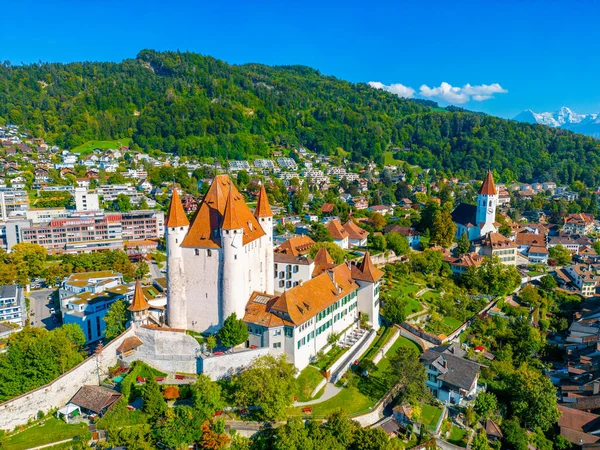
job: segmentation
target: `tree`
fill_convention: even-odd
[[[397,384],[402,400],[411,403],[415,403],[419,402],[425,398],[427,394],[427,389],[425,383],[427,376],[425,366],[419,360],[419,352],[411,347],[398,352],[389,359],[390,365],[390,369],[388,375],[392,379],[397,380]]]
[[[316,242],[332,242],[333,240],[330,232],[321,222],[316,222],[311,225],[311,229],[308,234],[311,239]]]
[[[480,419],[486,420],[492,418],[498,409],[498,404],[496,396],[490,392],[481,392],[477,397],[475,401],[474,409]]]
[[[130,197],[124,194],[118,194],[116,199],[115,201],[116,205],[115,205],[117,210],[121,212],[128,212],[132,210],[133,208]]]
[[[439,205],[434,202],[429,202],[423,210],[421,214],[421,217],[418,225],[418,229],[423,232],[429,228],[430,232],[433,227],[434,221],[437,214],[440,208]]]
[[[314,258],[319,249],[325,248],[333,260],[336,264],[340,264],[344,262],[346,255],[343,249],[336,244],[332,242],[318,242],[312,246],[309,252],[310,257]]]
[[[208,350],[212,352],[217,345],[217,339],[215,335],[211,335],[207,337],[206,342],[206,346]]]
[[[373,212],[370,217],[369,220],[373,227],[376,231],[381,231],[385,226],[387,222],[386,218],[381,214],[377,212]]]
[[[557,422],[560,415],[557,405],[556,390],[550,380],[537,371],[530,368],[525,365],[520,368],[511,375],[508,380],[509,392],[511,396],[510,406],[513,412],[521,421],[526,426],[532,428],[539,428],[546,431]]]
[[[378,251],[383,251],[387,248],[387,244],[386,239],[383,235],[379,234],[375,235],[376,234],[370,234],[368,237],[369,244],[373,250]]]
[[[409,253],[410,249],[407,238],[401,234],[396,232],[392,232],[385,235],[387,243],[387,248],[393,251],[397,256],[403,255]]]
[[[146,382],[142,390],[142,397],[143,403],[142,410],[152,418],[157,418],[163,415],[168,409],[167,405],[160,390],[158,383],[151,377],[149,377]]]
[[[218,332],[218,338],[225,347],[233,347],[248,341],[248,329],[243,319],[238,319],[235,312],[226,318],[221,329]]]
[[[148,265],[146,261],[142,260],[140,260],[136,266],[135,273],[135,278],[139,280],[140,280],[146,277],[150,272],[149,266]]]
[[[566,266],[571,262],[572,258],[572,254],[568,249],[560,244],[549,248],[549,254],[550,258],[555,259],[559,266]]]
[[[194,410],[188,406],[178,406],[172,409],[167,409],[164,416],[157,419],[153,427],[152,436],[156,442],[160,442],[168,448],[181,448],[198,441],[202,435],[201,425],[205,420],[198,416]]]
[[[76,346],[79,351],[83,351],[84,347],[86,343],[86,338],[84,333],[82,329],[78,324],[74,323],[69,323],[71,324],[66,324],[62,325],[61,329],[65,334],[69,341],[76,345]]]
[[[439,245],[445,248],[449,248],[454,241],[454,237],[456,232],[456,226],[454,223],[450,212],[444,209],[436,211],[436,213],[431,230],[431,243],[435,245]]]
[[[296,390],[295,367],[286,361],[285,354],[278,357],[271,355],[265,355],[254,360],[248,369],[233,377],[232,382],[235,394],[236,403],[240,406],[260,406],[259,414],[266,420],[275,420],[285,417],[287,408],[291,406]]]
[[[127,324],[130,319],[130,313],[127,309],[124,300],[116,300],[109,308],[104,318],[104,321],[106,325],[105,332],[105,336],[107,340],[111,340],[117,337],[126,330]]]
[[[459,278],[459,282],[467,289],[489,295],[505,295],[515,290],[521,284],[521,277],[515,267],[502,264],[497,256],[490,258],[485,258],[483,263],[478,267],[470,266]]]
[[[438,274],[442,268],[443,260],[442,252],[434,250],[427,249],[420,253],[415,253],[411,254],[410,261],[411,271],[427,274]]]
[[[246,186],[249,182],[250,178],[247,172],[243,170],[242,170],[237,173],[237,181],[239,186],[242,187]]]
[[[192,394],[193,407],[201,417],[205,420],[212,418],[215,413],[223,408],[224,404],[221,392],[221,386],[213,381],[207,376],[203,374],[200,374],[195,382],[190,387]]]
[[[523,287],[519,293],[519,296],[524,303],[532,307],[536,307],[540,305],[541,297],[539,293],[537,288],[535,288],[532,284],[528,284],[524,287]]]
[[[471,449],[474,450],[490,450],[490,448],[486,434],[484,430],[483,429],[478,432],[475,435],[471,444]]]
[[[407,302],[405,298],[398,296],[391,296],[385,299],[384,307],[382,313],[384,317],[390,321],[395,324],[399,324],[403,323],[406,319],[406,310]]]
[[[528,437],[526,431],[520,426],[518,418],[514,417],[503,422],[501,428],[503,435],[503,448],[510,448],[516,450],[528,450]]]
[[[229,442],[229,437],[221,431],[216,430],[217,426],[211,426],[208,421],[202,425],[201,429],[202,433],[201,437],[198,442],[198,445],[201,450],[219,450],[225,448]]]
[[[470,242],[466,232],[463,232],[463,233],[459,239],[457,245],[456,250],[457,254],[462,255],[467,254],[470,250]]]
[[[168,401],[170,400],[174,400],[178,399],[180,395],[179,388],[176,386],[169,386],[167,387],[166,387],[163,393],[164,398]]]
[[[541,288],[546,291],[551,291],[557,287],[557,283],[555,278],[551,275],[546,275],[541,278],[540,283]]]

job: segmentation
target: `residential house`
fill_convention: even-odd
[[[387,226],[384,230],[385,234],[394,232],[402,235],[408,240],[408,244],[410,248],[417,250],[420,248],[420,235],[418,231],[413,228],[401,226],[396,224],[392,224]]]
[[[570,214],[564,218],[563,228],[563,232],[571,234],[587,235],[591,233],[594,229],[595,225],[595,220],[593,214],[580,213],[575,214]]]
[[[343,230],[344,229],[348,235],[348,245],[351,247],[366,247],[368,238],[369,232],[360,227],[350,218],[343,226]]]
[[[584,248],[592,245],[592,241],[589,237],[582,235],[561,233],[557,236],[549,236],[548,241],[548,249],[558,245],[561,245],[571,251],[572,253],[577,254]]]
[[[0,322],[7,322],[16,324],[20,326],[25,325],[25,321],[27,316],[24,299],[24,289],[16,285],[4,285],[0,287]]]
[[[349,245],[349,235],[342,225],[338,219],[333,219],[325,225],[329,231],[333,239],[334,243],[343,249],[348,249]]]
[[[303,282],[311,279],[315,266],[315,262],[308,254],[310,250],[315,243],[311,238],[305,235],[290,238],[274,249],[274,265],[275,277],[274,289],[276,293],[280,293],[297,286]],[[325,257],[324,251],[319,253],[314,257],[317,259]],[[319,261],[320,264],[326,264],[326,261]]]
[[[484,257],[474,252],[472,252],[456,257],[449,255],[446,256],[442,259],[449,264],[452,271],[453,275],[457,276],[462,274],[467,271],[469,267],[478,267],[483,263]]]
[[[373,205],[368,208],[368,210],[372,212],[376,212],[382,214],[383,216],[388,215],[393,215],[394,213],[394,209],[392,206],[384,205]]]
[[[474,399],[476,395],[480,369],[479,364],[463,357],[467,354],[456,344],[435,347],[427,350],[421,355],[420,360],[427,370],[427,377],[426,384],[434,396],[443,403],[460,405],[467,401]]]
[[[475,252],[481,255],[490,257],[495,256],[499,257],[500,262],[506,265],[517,265],[517,244],[499,233],[491,232],[471,242],[473,247]]]

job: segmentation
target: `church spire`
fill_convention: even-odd
[[[137,280],[136,282],[133,299],[130,305],[127,309],[132,312],[139,312],[144,311],[150,309],[150,306],[146,299],[142,289],[140,280]]]
[[[260,191],[256,208],[254,214],[254,216],[258,218],[263,217],[269,217],[273,216],[269,203],[264,183],[262,183]]]
[[[189,225],[189,221],[185,213],[183,206],[179,197],[178,191],[175,185],[173,185],[172,196],[168,214],[166,224],[167,227],[183,227]]]
[[[480,190],[480,195],[497,195],[497,191],[494,182],[491,170],[488,170],[488,172]]]

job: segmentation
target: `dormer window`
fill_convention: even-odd
[[[253,231],[253,227],[251,222],[249,220],[248,224],[249,230],[252,231]]]

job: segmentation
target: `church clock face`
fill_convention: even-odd
[[[489,214],[492,214],[493,213],[493,209],[492,208],[488,208],[488,210],[487,210]]]

